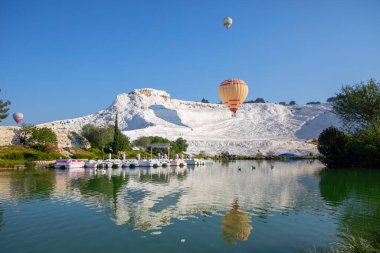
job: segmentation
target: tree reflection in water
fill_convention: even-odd
[[[364,237],[368,239],[375,239],[380,237],[380,170],[358,169],[349,169],[339,170],[327,169],[320,172],[320,189],[321,195],[328,205],[332,206],[335,213],[338,217],[339,222],[339,229],[343,234],[347,233]]]
[[[35,199],[46,199],[50,197],[53,192],[54,188],[55,180],[55,172],[50,170],[42,169],[28,169],[24,170],[17,170],[10,173],[2,173],[2,178],[8,178],[10,185],[10,198],[17,201],[22,200],[28,201]]]
[[[232,205],[232,209],[223,216],[221,220],[222,224],[221,228],[222,232],[223,240],[230,244],[235,244],[239,240],[243,241],[247,241],[253,227],[250,223],[251,219],[250,215],[241,210],[237,200],[236,200]]]

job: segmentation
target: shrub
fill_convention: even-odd
[[[348,159],[349,155],[348,138],[343,132],[338,129],[334,127],[330,127],[324,130],[323,130],[318,139],[318,148],[319,152],[323,155],[322,159],[321,159],[323,163],[329,167],[350,165],[350,161]]]
[[[46,145],[51,144],[53,145],[57,143],[57,137],[53,130],[49,128],[44,127],[40,128],[33,125],[31,125],[23,124],[19,132],[19,142],[25,146],[32,146],[36,148],[37,149],[43,150],[44,149]]]
[[[145,136],[137,139],[133,141],[133,145],[137,147],[141,147],[149,151],[150,149],[151,144],[170,144],[171,155],[172,154],[177,153],[181,153],[186,151],[188,147],[188,144],[186,140],[180,137],[175,140],[176,141],[171,141],[168,139],[158,136]],[[167,149],[165,148],[153,148],[151,152],[155,154],[162,153],[160,154],[167,153]]]
[[[102,149],[108,146],[112,143],[113,139],[113,134],[114,130],[112,126],[104,127],[97,127],[93,125],[90,124],[86,124],[88,125],[83,126],[81,134],[90,142],[92,147],[98,147],[96,148]]]

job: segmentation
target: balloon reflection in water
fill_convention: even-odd
[[[250,223],[251,222],[251,218],[249,214],[242,211],[236,199],[232,206],[232,209],[223,216],[222,219],[221,233],[223,237],[223,240],[230,244],[235,244],[237,240],[243,241],[247,240],[250,234],[253,227]]]

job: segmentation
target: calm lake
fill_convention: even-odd
[[[324,170],[319,161],[299,161],[279,162],[257,161],[239,161],[235,163],[217,163],[205,166],[184,168],[134,169],[111,169],[100,172],[88,169],[55,170],[41,169],[19,170],[0,170],[0,252],[137,252],[302,252],[304,248],[325,247],[340,240],[340,235],[348,232],[368,237],[380,235],[380,171],[370,170]]]

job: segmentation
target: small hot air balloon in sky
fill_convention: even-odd
[[[18,112],[19,113],[14,113],[13,116],[13,118],[18,125],[23,119],[23,114]]]
[[[228,29],[231,27],[233,20],[232,22],[232,18],[228,17],[227,17],[223,19],[224,26]]]
[[[242,80],[238,79],[227,79],[220,84],[219,89],[219,95],[224,104],[233,112],[233,116],[236,116],[236,112],[241,106],[245,100],[248,94],[248,87],[247,83]]]

